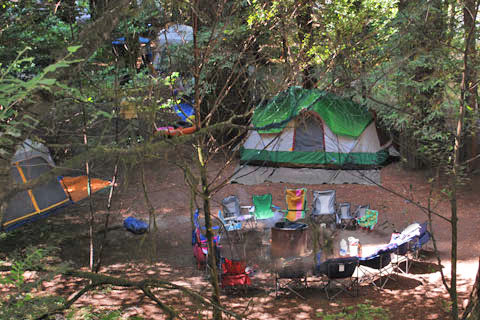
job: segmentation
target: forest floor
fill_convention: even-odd
[[[121,228],[123,219],[131,215],[148,221],[148,214],[142,189],[140,168],[120,181],[113,203],[110,226],[119,226],[108,234],[109,243],[106,249],[101,273],[138,280],[151,277],[174,282],[208,295],[211,289],[204,271],[197,268],[192,255],[190,211],[190,190],[183,181],[184,173],[174,165],[165,161],[148,163],[145,170],[149,198],[155,210],[157,230],[145,235],[134,235]],[[435,257],[427,252],[408,274],[397,275],[380,290],[366,284],[361,286],[357,298],[342,294],[329,301],[322,289],[322,279],[308,276],[308,289],[298,289],[304,300],[286,290],[276,297],[274,287],[274,277],[265,259],[268,254],[268,235],[259,230],[244,232],[241,242],[248,238],[247,253],[237,252],[224,243],[224,255],[235,258],[244,257],[249,265],[257,265],[258,272],[252,279],[252,287],[246,292],[222,293],[222,301],[226,308],[245,315],[249,319],[323,319],[322,313],[352,312],[345,307],[363,304],[384,308],[382,312],[390,319],[448,319],[448,295],[442,284]],[[336,189],[337,202],[349,202],[353,205],[369,204],[371,208],[379,211],[379,226],[370,236],[388,244],[391,229],[401,230],[412,222],[426,220],[425,213],[414,204],[386,190],[391,190],[427,208],[430,189],[425,172],[404,170],[399,163],[392,163],[381,170],[382,187],[361,185],[302,185],[273,183],[251,186],[228,184],[214,195],[212,212],[217,213],[223,197],[234,194],[238,196],[242,205],[251,205],[251,195],[272,193],[274,204],[284,208],[285,187],[307,187],[310,206],[312,190]],[[67,208],[64,212],[18,229],[0,242],[0,258],[17,249],[31,245],[55,245],[60,249],[62,261],[67,261],[78,269],[87,270],[89,253],[88,246],[88,226],[89,202]],[[480,224],[480,180],[476,178],[459,192],[458,207],[459,223],[458,248],[458,286],[460,307],[464,306],[476,275],[480,244],[477,232]],[[164,319],[165,315],[157,305],[139,291],[112,286],[86,293],[74,306],[78,311],[91,306],[97,310],[120,309],[125,319]],[[161,299],[181,311],[187,319],[208,319],[211,312],[177,292],[155,291]],[[41,294],[58,294],[69,298],[85,285],[86,281],[58,276],[52,280],[44,282],[39,290]],[[433,227],[445,274],[450,275],[450,224],[434,216]],[[438,189],[431,193],[433,210],[448,218],[450,214],[450,206],[446,196]],[[102,230],[106,213],[106,194],[95,195],[96,230]],[[217,159],[209,168],[212,177],[219,172],[224,163]],[[222,176],[227,177],[235,169],[233,164]],[[366,231],[358,231],[361,238]]]

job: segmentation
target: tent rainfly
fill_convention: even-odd
[[[252,120],[253,129],[249,133],[241,151],[241,163],[281,166],[310,167],[327,167],[346,168],[378,166],[385,162],[388,157],[388,143],[381,145],[375,122],[371,113],[362,106],[352,101],[318,89],[305,89],[298,87],[292,87],[280,93],[267,103],[256,108]]]
[[[27,190],[18,192],[10,200],[1,220],[0,230],[8,231],[26,223],[51,214],[59,209],[88,197],[87,184],[87,176],[80,176],[78,177],[64,177],[52,178],[47,181]],[[18,148],[11,161],[12,165],[10,172],[13,182],[19,184],[24,184],[34,179],[51,170],[55,165],[53,160],[47,148],[42,144],[27,140]],[[91,194],[112,185],[109,181],[98,179],[91,179]]]

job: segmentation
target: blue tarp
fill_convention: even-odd
[[[124,227],[129,231],[135,234],[141,234],[145,233],[148,229],[148,224],[145,222],[141,220],[137,219],[133,217],[129,217],[124,220]]]
[[[191,105],[187,103],[181,103],[174,106],[175,112],[176,112],[178,116],[180,116],[183,121],[188,121],[186,120],[195,114],[195,112],[194,107]]]
[[[121,45],[125,44],[126,38],[124,37],[120,37],[111,42],[114,45]],[[151,40],[148,38],[143,37],[139,37],[139,43],[144,44],[149,44]]]

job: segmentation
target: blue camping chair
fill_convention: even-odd
[[[222,200],[222,213],[224,220],[228,222],[232,221],[239,222],[243,227],[244,223],[252,225],[254,221],[254,215],[249,213],[244,214],[241,210],[250,210],[252,206],[240,206],[239,200],[237,196],[233,195],[227,197]]]
[[[336,224],[336,191],[334,190],[326,190],[322,191],[313,191],[313,206],[311,214],[312,217],[317,219],[321,223],[326,223],[334,227]]]
[[[431,235],[427,230],[427,222],[421,223],[423,224],[415,223],[408,226],[399,234],[393,234],[390,242],[398,245],[397,251],[393,255],[393,262],[397,272],[408,273],[413,262],[418,258],[420,250],[429,242]],[[399,266],[405,262],[405,271]]]
[[[242,223],[235,220],[235,218],[224,218],[224,217],[221,210],[219,210],[218,215],[218,217],[224,228],[227,232],[239,230],[242,228]]]
[[[199,209],[196,209],[193,216],[194,229],[192,233],[192,245],[193,245],[197,242],[198,242],[202,243],[207,241],[207,239],[205,235],[203,235],[202,231],[205,230],[205,227],[201,226],[199,220]],[[219,235],[215,235],[214,237],[214,241],[215,243],[219,241],[218,236]],[[220,226],[214,226],[213,225],[212,230],[218,230]],[[197,232],[198,230],[198,234],[197,236]]]
[[[343,229],[352,228],[354,229],[356,226],[356,222],[355,218],[351,213],[351,207],[350,203],[346,202],[338,204],[337,219],[337,225],[340,225]]]
[[[389,244],[385,246],[380,248],[376,252],[369,256],[365,257],[359,258],[359,274],[361,274],[361,281],[366,282],[376,287],[376,288],[383,289],[386,284],[388,280],[392,279],[391,274],[395,271],[394,267],[391,263],[392,260],[391,255],[397,250],[398,246],[395,244]]]
[[[427,222],[423,222],[425,223],[419,224],[418,233],[418,235],[413,238],[409,243],[409,250],[412,254],[413,255],[413,259],[418,259],[420,251],[424,248],[431,238],[431,234],[427,230]]]

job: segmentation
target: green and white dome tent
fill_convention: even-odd
[[[374,167],[380,165],[388,159],[388,147],[390,143],[381,144],[376,125],[372,115],[366,108],[352,101],[318,89],[305,89],[298,87],[292,87],[280,93],[267,103],[257,107],[253,115],[252,122],[253,129],[249,131],[247,138],[241,149],[241,163],[281,166],[310,167],[334,167],[338,168],[357,167]]]

